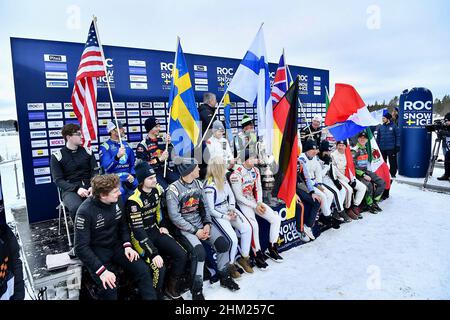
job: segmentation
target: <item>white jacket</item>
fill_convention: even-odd
[[[314,183],[322,183],[323,181],[322,176],[323,178],[322,168],[318,160],[317,156],[316,156],[312,159],[308,158],[305,153],[303,153],[299,156],[303,159],[306,166],[311,179]]]
[[[242,165],[237,165],[236,168],[230,177],[231,186],[235,196],[236,200],[239,205],[244,205],[256,209],[258,203],[263,202],[262,195],[262,191],[261,180],[259,170],[255,167],[251,169],[247,169]]]
[[[345,154],[346,153],[342,154],[337,150],[336,150],[331,153],[331,157],[334,164],[336,168],[336,173],[338,178],[347,182],[351,182],[350,181],[345,175],[347,164],[347,162]]]
[[[204,184],[203,190],[206,201],[211,211],[211,216],[218,218],[226,218],[229,210],[235,210],[235,197],[232,191],[230,186],[226,180],[224,182],[224,189],[221,191],[218,189],[214,181],[210,177]]]
[[[229,162],[233,157],[229,143],[227,139],[223,137],[220,139],[215,138],[217,137],[212,136],[211,138],[206,141],[206,146],[207,146],[210,157],[210,159],[214,157],[219,157],[223,158],[226,162]]]

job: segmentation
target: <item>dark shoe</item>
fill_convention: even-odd
[[[373,214],[378,214],[379,211],[373,206],[373,203],[370,207],[369,205],[369,209],[368,211]]]
[[[220,279],[220,283],[221,287],[227,288],[232,291],[236,291],[240,289],[239,285],[236,283],[234,281],[231,277],[227,268],[225,271],[221,272]]]
[[[234,264],[230,264],[229,266],[229,270],[230,274],[233,279],[237,279],[241,277],[241,275],[237,269],[236,265]]]
[[[358,215],[350,208],[346,210],[348,211],[346,212],[347,216],[354,220],[358,220]]]
[[[332,221],[332,225],[331,225],[333,229],[338,229],[340,228],[340,224],[341,222],[333,217],[331,217]]]
[[[374,209],[380,212],[383,211],[375,201],[372,205],[372,207],[376,208]]]
[[[333,219],[334,219],[338,221],[343,222],[345,221],[344,218],[343,219],[340,215],[340,213],[339,213],[335,211],[335,213],[334,211],[332,215]]]
[[[250,264],[249,257],[240,257],[237,261],[237,262],[243,269],[245,273],[252,273],[254,272],[253,269]]]
[[[177,278],[170,278],[165,289],[165,294],[170,298],[174,300],[183,300],[183,298],[181,296],[177,287]]]
[[[340,215],[344,220],[345,223],[351,222],[352,220],[350,216],[349,218],[349,215],[344,211],[343,210],[340,214]],[[349,208],[347,211],[347,213],[349,209],[350,210]]]
[[[193,283],[191,291],[192,295],[192,300],[205,300],[202,290],[203,286],[203,281],[202,277],[197,275],[194,280]]]
[[[267,256],[271,259],[276,262],[282,262],[283,260],[283,259],[279,254],[277,250],[277,248],[276,244],[270,244],[268,249],[267,250]]]
[[[444,181],[449,180],[450,178],[450,176],[449,176],[445,174],[442,176],[437,178],[437,180]]]
[[[258,268],[262,270],[266,270],[266,269],[268,266],[269,265],[265,262],[264,255],[260,250],[256,253],[255,259],[255,263]]]

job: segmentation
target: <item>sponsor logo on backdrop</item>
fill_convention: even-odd
[[[68,76],[67,72],[45,72],[45,75],[46,79],[52,79],[63,80],[67,80],[68,78]]]
[[[173,67],[173,63],[164,62],[160,62],[161,79],[162,85],[162,89],[165,90],[170,90],[171,86],[172,73]]]
[[[64,146],[65,144],[65,143],[64,139],[52,139],[48,142],[50,142],[50,146],[52,147],[59,146]]]
[[[99,77],[97,83],[97,87],[100,88],[107,88],[107,80],[109,80],[109,83],[111,88],[115,88],[115,79],[113,59],[111,58],[106,58],[105,61],[106,63],[107,75],[102,77]]]
[[[75,112],[71,111],[69,112],[65,112],[65,118],[75,119],[77,118]]]
[[[44,167],[42,168],[34,168],[34,174],[35,176],[46,175],[50,175],[51,171],[50,173],[50,167]]]
[[[206,85],[195,85],[195,91],[208,91],[208,86]]]
[[[97,109],[111,109],[111,104],[108,102],[97,102]]]
[[[48,147],[48,143],[47,140],[35,140],[31,141],[31,147],[34,148],[43,148]]]
[[[62,119],[63,117],[63,113],[61,112],[47,112],[47,119]]]
[[[139,107],[139,103],[137,102],[127,102],[126,105],[127,109],[138,109]]]
[[[49,137],[53,138],[56,137],[62,137],[61,130],[49,130],[48,133]]]
[[[65,55],[48,54],[44,54],[44,61],[47,62],[67,62],[67,59]]]
[[[73,110],[73,108],[72,103],[64,103],[64,109],[67,110]]]
[[[224,91],[225,86],[229,86],[230,83],[234,75],[234,68],[218,67],[216,69],[217,76],[218,90],[219,91]]]
[[[151,108],[152,106],[152,102],[141,102],[141,108],[146,109]]]
[[[148,84],[146,83],[137,83],[131,82],[130,85],[130,89],[137,90],[147,90],[148,88]]]
[[[140,60],[128,60],[128,65],[131,67],[144,67],[145,69],[146,65],[146,61]]]
[[[33,163],[33,167],[44,167],[49,166],[50,163],[49,158],[37,158],[32,160]]]
[[[32,155],[33,159],[35,157],[41,157],[48,156],[49,154],[49,153],[48,149],[35,149],[37,150],[32,150]]]
[[[47,138],[47,131],[31,131],[30,134],[31,139],[42,138]]]
[[[131,125],[139,125],[141,122],[142,121],[138,118],[129,118],[128,120],[128,124]]]
[[[44,103],[27,103],[27,110],[30,111],[35,111],[44,110]]]
[[[130,82],[147,82],[147,76],[130,75]]]
[[[31,130],[36,129],[46,129],[46,125],[45,121],[41,122],[29,122],[29,126]]]
[[[110,112],[112,111],[98,111],[97,114],[99,118],[111,118],[112,113]]]
[[[45,176],[47,177],[43,177],[35,178],[35,183],[36,185],[45,184],[51,183],[51,177],[49,176]]]
[[[49,110],[62,110],[62,103],[46,103],[46,109]]]
[[[151,110],[141,110],[141,116],[144,117],[148,117],[153,115],[153,111]],[[157,111],[159,110],[155,110],[155,112]],[[164,110],[163,111],[164,113]]]
[[[123,102],[115,102],[114,105],[115,109],[125,109],[125,103]]]
[[[28,117],[30,121],[33,120],[45,120],[45,113],[43,112],[29,112],[28,115]]]
[[[49,88],[69,88],[68,81],[63,81],[51,80],[47,80],[46,83],[46,87]]]
[[[140,113],[139,110],[128,110],[127,113],[128,117],[139,117]]]
[[[62,128],[64,125],[63,121],[48,121],[48,128]]]

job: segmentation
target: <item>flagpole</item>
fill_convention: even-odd
[[[174,80],[175,82],[175,72],[177,65],[178,54],[178,50],[180,42],[180,38],[181,37],[177,36],[177,41],[175,53],[174,65],[172,71],[172,82],[173,86],[175,85]],[[166,146],[165,151],[167,151],[169,142],[168,144],[167,134],[170,134],[170,122],[171,112],[173,103],[173,99],[172,101],[172,105],[169,106],[169,112],[167,120],[168,124],[166,134]],[[167,165],[167,158],[165,159],[164,168],[164,172],[163,176],[164,178],[166,177]]]
[[[198,147],[203,142],[209,129],[215,118],[220,108],[220,106],[223,102],[224,98],[228,92],[228,88],[227,88],[218,105],[215,109],[216,109],[206,129],[204,134],[203,135],[201,141],[195,146]]]
[[[93,21],[95,30],[97,35],[97,39],[101,53],[106,80],[109,94],[112,105],[113,113],[116,126],[121,147],[123,147],[122,142],[120,131],[116,114],[114,102],[110,85],[109,80],[108,73],[107,75],[106,61],[102,45],[101,43],[99,34],[97,26],[97,18],[94,14],[93,17]]]

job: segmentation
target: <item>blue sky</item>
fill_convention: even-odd
[[[9,37],[20,37],[78,42],[85,42],[92,14],[97,15],[102,44],[174,51],[177,34],[182,38],[184,52],[237,58],[241,58],[249,46],[260,24],[264,22],[267,51],[270,62],[277,62],[281,51],[285,47],[288,64],[330,69],[331,94],[337,81],[354,85],[367,104],[390,98],[401,93],[403,89],[418,86],[428,87],[438,99],[450,92],[450,2],[442,0],[420,1],[367,1],[361,0],[321,1],[240,1],[236,0],[216,1],[199,0],[195,1],[170,0],[158,1],[63,1],[19,1],[2,0],[0,4],[0,119],[16,118]]]

